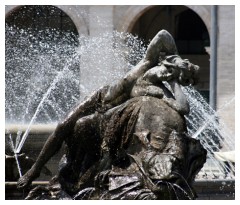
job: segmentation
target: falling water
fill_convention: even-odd
[[[223,123],[218,117],[218,113],[229,106],[234,100],[234,98],[228,102],[221,108],[217,111],[214,111],[204,99],[197,90],[192,87],[185,87],[184,92],[187,97],[190,104],[190,114],[186,118],[188,126],[188,134],[194,138],[199,139],[201,143],[208,152],[207,157],[207,162],[202,170],[202,175],[206,175],[206,171],[210,171],[210,174],[207,174],[206,178],[210,179],[215,178],[234,178],[234,173],[225,163],[218,160],[214,157],[214,152],[221,152],[223,146],[226,151],[233,151],[234,147],[233,134],[229,132],[226,127]]]
[[[60,121],[72,108],[77,103],[92,92],[100,87],[100,86],[113,83],[121,77],[138,61],[142,58],[146,48],[138,45],[143,45],[143,42],[129,34],[115,32],[111,33],[105,33],[101,36],[91,38],[83,36],[78,37],[78,43],[74,43],[77,37],[70,33],[63,34],[53,29],[38,32],[38,38],[31,29],[24,30],[6,25],[6,122],[8,124],[28,124],[27,128],[24,134],[20,131],[17,132],[16,142],[14,148],[14,152],[19,154],[29,134],[32,125],[40,123],[50,124]],[[90,70],[97,64],[101,69],[95,74],[90,73],[88,76],[102,80],[98,82],[94,79],[87,82],[92,84],[90,88],[83,84],[79,76],[80,70]],[[113,39],[114,46],[108,47],[107,52],[103,52],[110,38]],[[109,62],[113,62],[111,66],[115,68],[111,70],[107,69],[107,73],[104,68],[109,67]],[[94,61],[89,61],[89,52]],[[100,53],[102,58],[99,58]]]
[[[17,148],[16,151],[17,154],[20,153],[20,152],[25,141],[30,131],[31,126],[34,122],[39,112],[40,112],[45,101],[49,96],[51,93],[56,87],[57,82],[62,78],[66,71],[67,66],[65,67],[64,67],[63,71],[59,72],[55,79],[54,79],[46,93],[43,96],[43,97],[38,105],[34,114],[24,134],[21,139],[20,143],[19,143]]]
[[[22,176],[22,174],[20,166],[17,155],[15,146],[14,145],[11,133],[9,133],[8,138],[9,136],[9,140],[8,143],[12,152],[14,153],[14,157],[17,165],[18,172],[20,177]]]
[[[14,27],[6,26],[6,74],[5,72],[6,80],[6,97],[5,109],[6,117],[6,123],[17,124],[25,124],[30,122],[36,110],[44,95],[51,86],[52,83],[63,70],[67,70],[56,83],[57,89],[50,93],[47,99],[45,100],[43,109],[39,112],[35,123],[52,123],[61,119],[66,112],[74,105],[79,98],[79,81],[78,77],[79,69],[78,59],[74,58],[76,45],[74,43],[74,39],[77,38],[67,33],[63,39],[59,32],[53,29],[51,30],[40,31],[36,34],[31,29],[25,30]]]

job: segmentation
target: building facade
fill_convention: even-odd
[[[79,35],[83,35],[92,37],[97,36],[105,32],[111,32],[115,30],[119,32],[128,32],[138,36],[148,42],[160,29],[166,29],[172,34],[175,39],[181,56],[200,66],[200,81],[197,87],[208,99],[209,94],[210,76],[210,48],[211,42],[210,38],[211,30],[211,6],[189,5],[180,6],[152,5],[125,5],[87,6],[77,5],[73,6],[57,5],[51,7],[43,6],[32,6],[31,10],[28,6],[12,5],[6,7],[5,13],[6,15],[6,22],[20,26],[37,25],[53,27],[64,29],[75,32]],[[235,6],[227,5],[217,6],[217,69],[216,76],[217,80],[216,89],[216,109],[219,110],[219,114],[234,136],[235,131],[235,105],[234,101],[235,91]],[[89,84],[89,71],[80,70],[81,81]],[[23,13],[28,20],[20,19]],[[48,12],[53,8],[55,9],[55,13]],[[100,69],[107,69],[112,66],[106,66]],[[93,65],[90,72],[95,72]],[[38,17],[38,13],[43,14]],[[226,105],[229,101],[231,105]],[[27,10],[32,12],[26,13]],[[35,18],[33,22],[30,21]]]

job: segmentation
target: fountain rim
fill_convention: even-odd
[[[46,134],[50,133],[54,131],[57,125],[57,123],[53,123],[49,124],[35,124],[31,125],[30,130],[30,134]],[[27,122],[26,124],[6,124],[5,127],[5,132],[6,134],[11,133],[16,133],[20,131],[25,132],[27,130],[28,126]]]

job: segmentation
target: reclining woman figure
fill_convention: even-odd
[[[125,102],[132,97],[139,95],[157,96],[166,99],[167,103],[182,114],[187,114],[189,110],[188,104],[186,99],[180,88],[179,84],[185,85],[191,83],[189,80],[195,78],[195,73],[198,68],[188,61],[181,59],[178,55],[176,46],[173,38],[167,31],[161,30],[153,39],[148,46],[145,57],[131,70],[113,86],[105,86],[96,91],[85,101],[81,103],[69,113],[67,117],[61,122],[57,126],[54,132],[49,136],[36,161],[29,171],[18,180],[18,188],[24,188],[30,185],[32,181],[39,176],[42,168],[53,155],[58,152],[64,141],[68,149],[66,156],[67,162],[60,171],[59,178],[64,180],[67,173],[72,170],[77,175],[72,177],[69,183],[73,183],[79,177],[80,171],[82,174],[92,165],[87,163],[93,155],[86,154],[91,146],[93,140],[100,140],[99,121],[101,121],[101,115],[107,111]],[[173,80],[171,84],[175,96],[160,82],[165,80],[169,81]],[[66,187],[71,191],[75,192],[78,187]],[[145,90],[142,85],[143,80],[148,83]],[[93,161],[99,160],[100,152],[98,155]],[[77,157],[79,164],[70,161],[76,160]],[[78,143],[73,143],[76,141],[76,137],[79,138]],[[141,89],[137,88],[140,83]],[[93,129],[85,129],[90,127]],[[78,149],[76,146],[80,146]],[[92,148],[94,150],[94,145]]]

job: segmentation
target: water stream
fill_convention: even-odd
[[[190,104],[190,114],[186,118],[188,126],[188,131],[190,136],[194,138],[199,139],[201,143],[205,148],[208,152],[207,158],[208,156],[207,162],[204,167],[202,171],[201,175],[205,175],[207,174],[206,178],[210,179],[215,178],[234,178],[234,174],[233,172],[226,163],[215,159],[214,152],[221,152],[224,147],[224,151],[234,151],[235,149],[234,147],[233,134],[229,132],[227,128],[224,124],[219,118],[219,113],[230,106],[234,101],[235,97],[234,97],[218,110],[214,111],[201,95],[198,91],[191,87],[185,87],[184,92],[187,97]]]

